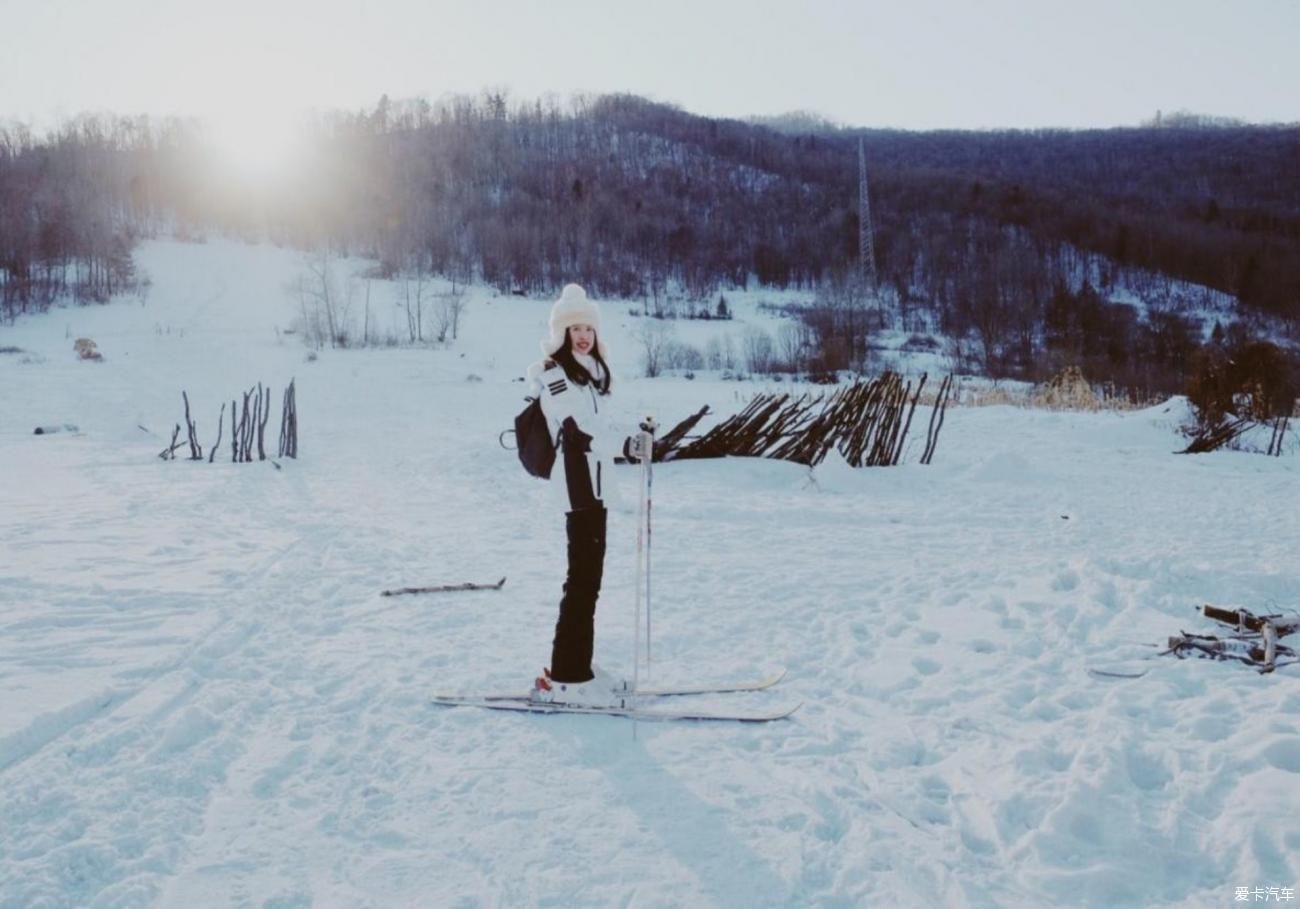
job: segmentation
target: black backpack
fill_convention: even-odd
[[[530,475],[544,479],[550,479],[556,455],[556,448],[549,426],[538,399],[529,398],[529,403],[514,419],[514,432],[516,443],[516,452],[523,467]]]

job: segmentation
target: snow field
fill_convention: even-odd
[[[536,355],[549,304],[473,291],[460,341],[441,350],[324,351],[314,363],[285,329],[295,313],[282,288],[297,266],[290,252],[217,242],[148,244],[140,259],[155,281],[149,301],[53,312],[0,330],[27,354],[0,361],[0,907],[255,906],[1225,906],[1238,886],[1300,886],[1300,685],[1294,668],[1264,678],[1241,666],[1153,657],[1168,635],[1205,628],[1194,609],[1204,601],[1274,612],[1297,608],[1295,462],[1230,452],[1177,458],[1178,402],[1132,413],[1052,413],[1000,407],[950,410],[933,466],[867,470],[736,460],[660,465],[655,475],[653,679],[668,682],[750,677],[784,664],[789,677],[769,692],[701,699],[712,706],[804,703],[791,721],[760,727],[639,724],[589,717],[525,717],[427,704],[431,691],[522,688],[546,660],[563,570],[563,519],[547,486],[527,476],[495,439],[522,403],[519,376]],[[272,388],[274,436],[284,384],[297,377],[301,460],[272,464],[159,462],[187,389],[206,448],[220,403],[261,379]],[[740,408],[737,382],[633,379],[636,321],[605,308],[622,410],[670,425],[706,403],[722,415]],[[636,500],[633,468],[621,470],[597,626],[597,658],[611,671],[630,671]],[[501,578],[503,591],[380,598],[381,588]],[[74,337],[94,337],[106,362],[77,363],[70,348]],[[691,332],[742,332],[750,315],[741,297],[736,323],[693,323]],[[1142,680],[1097,680],[1089,667],[1151,669]],[[81,432],[31,436],[33,426],[65,421]]]

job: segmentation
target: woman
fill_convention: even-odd
[[[594,705],[612,702],[616,683],[592,663],[595,607],[601,588],[606,541],[607,514],[605,500],[609,465],[623,440],[612,431],[609,420],[612,379],[605,348],[599,337],[600,311],[578,284],[567,284],[550,312],[549,335],[541,345],[546,358],[528,370],[533,392],[540,402],[560,451],[550,480],[562,484],[567,498],[567,569],[549,668],[535,680],[532,695],[537,700]]]

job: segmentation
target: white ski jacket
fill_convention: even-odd
[[[622,422],[615,415],[612,395],[600,395],[594,384],[580,385],[570,380],[560,365],[549,360],[533,364],[528,371],[530,394],[538,399],[549,424],[553,439],[558,443],[565,419],[572,417],[580,431],[591,437],[590,450],[586,455],[592,486],[592,495],[603,502],[614,489],[610,469],[615,457],[621,453],[625,434],[618,429]],[[552,483],[559,491],[568,491],[563,450],[558,450],[551,478]],[[594,375],[599,376],[599,366],[594,359],[579,357],[579,361]]]

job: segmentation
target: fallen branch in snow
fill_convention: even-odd
[[[501,590],[507,579],[504,577],[494,584],[487,584],[465,583],[461,584],[426,587],[411,587],[381,591],[381,596],[392,596],[406,594],[417,594],[468,591],[479,590]]]

